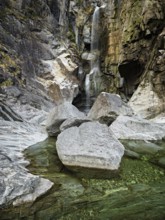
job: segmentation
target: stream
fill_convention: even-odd
[[[107,220],[105,219],[116,220],[132,219],[140,220],[144,219],[153,220],[165,219],[165,182],[164,169],[150,162],[150,157],[142,155],[141,159],[132,159],[128,157],[123,157],[119,176],[114,179],[91,179],[79,178],[65,168],[58,159],[55,146],[55,139],[49,138],[44,141],[36,144],[28,148],[25,152],[26,157],[31,163],[28,168],[31,173],[39,175],[52,181],[54,185],[50,191],[46,194],[37,199],[33,204],[28,204],[17,207],[4,209],[0,210],[1,216],[0,220],[57,220],[83,220],[94,219]],[[159,143],[158,144],[164,147],[164,150],[160,153],[164,155],[165,149],[165,144]],[[133,146],[139,144],[133,142]]]

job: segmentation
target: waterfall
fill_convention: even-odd
[[[100,54],[99,47],[99,42],[100,32],[99,28],[100,14],[100,8],[97,6],[94,11],[92,21],[91,40],[91,57],[90,66],[90,70],[89,74],[86,75],[85,83],[86,101],[86,105],[88,109],[90,105],[91,87],[91,85],[94,92],[95,94],[97,90],[97,76],[99,75],[100,71],[99,58]]]
[[[95,71],[96,70],[100,71],[99,70],[99,28],[100,12],[100,8],[98,7],[96,7],[93,15],[92,23],[91,40],[91,53],[93,56],[93,58],[91,60],[91,71],[90,71],[91,73]]]

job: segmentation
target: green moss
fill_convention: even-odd
[[[0,87],[8,87],[13,85],[13,83],[11,79],[8,79],[4,81],[5,82],[0,83]]]
[[[75,38],[74,34],[72,30],[69,30],[67,33],[67,37],[71,42],[75,42]]]
[[[82,5],[83,1],[84,0],[77,0],[76,2],[80,7]]]
[[[21,83],[20,74],[20,69],[19,64],[18,66],[19,61],[16,57],[10,54],[9,53],[7,49],[4,46],[0,45],[0,69],[3,71],[4,75],[4,80],[5,81],[1,82],[0,87],[7,87],[12,85],[17,81],[19,83]]]
[[[163,181],[164,174],[164,170],[158,167],[151,164],[147,161],[141,160],[143,161],[137,160],[133,160],[128,158],[124,158],[121,164],[120,173],[119,177],[115,178],[111,180],[100,180],[92,179],[88,180],[84,179],[82,180],[84,185],[87,187],[91,187],[96,189],[102,192],[106,189],[110,192],[111,190],[114,191],[114,189],[125,189],[125,188],[130,186],[133,184],[148,184],[155,181],[159,182]]]
[[[124,26],[126,28],[124,32],[122,42],[123,40],[123,44],[126,43],[130,42],[135,41],[140,38],[140,35],[143,30],[143,18],[141,14],[142,14],[142,6],[141,1],[133,1],[130,5],[130,11],[128,8],[124,8],[122,12],[122,22]]]

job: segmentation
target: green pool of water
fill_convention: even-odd
[[[132,159],[128,157],[124,157],[121,164],[119,177],[111,179],[90,179],[77,177],[77,176],[66,169],[59,160],[56,151],[55,144],[55,140],[51,138],[28,148],[25,153],[31,164],[28,168],[31,173],[38,175],[51,180],[54,184],[51,190],[46,194],[37,199],[37,201],[32,204],[28,204],[13,208],[11,207],[6,209],[0,210],[1,215],[0,219],[5,220],[57,220],[55,219],[64,220],[93,220],[97,219],[104,220],[135,220],[133,219],[140,220],[161,220],[165,219],[165,181],[164,168],[157,165],[160,158],[163,158],[164,154],[164,149],[151,155],[140,153],[140,159]],[[131,143],[132,144],[138,146],[142,144],[141,142]],[[161,141],[158,146],[165,146]],[[155,161],[153,159],[155,154]]]

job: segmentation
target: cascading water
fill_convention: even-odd
[[[90,73],[86,75],[85,83],[86,101],[86,108],[89,109],[90,105],[91,87],[92,87],[94,93],[96,93],[97,89],[97,76],[98,76],[100,72],[99,57],[100,53],[99,48],[99,42],[100,32],[99,28],[100,14],[100,9],[97,5],[93,14],[92,22],[91,41],[91,54],[90,69]]]

